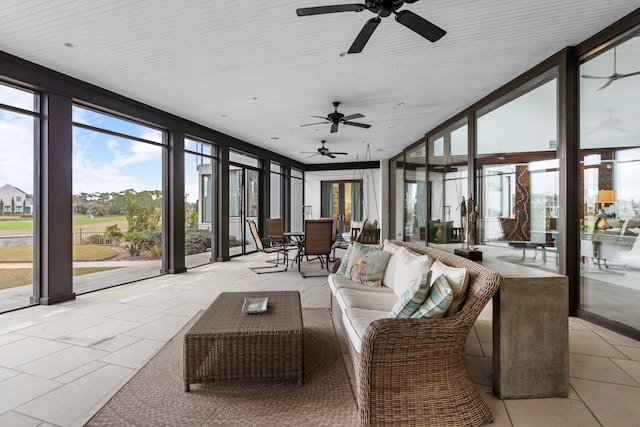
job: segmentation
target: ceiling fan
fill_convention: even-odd
[[[341,102],[333,102],[333,104],[335,111],[329,114],[325,117],[319,116],[310,116],[313,117],[320,118],[326,120],[326,122],[319,122],[300,125],[302,127],[330,123],[332,124],[330,133],[334,133],[338,131],[338,126],[340,123],[344,125],[355,126],[365,128],[367,129],[371,127],[371,125],[362,123],[350,121],[353,119],[360,118],[364,118],[365,116],[359,113],[354,114],[346,116],[343,114],[338,112],[337,109]]]
[[[307,157],[311,157],[319,155],[326,156],[330,158],[335,159],[337,154],[338,155],[348,155],[348,153],[344,152],[332,152],[327,148],[325,146],[326,141],[322,139],[321,144],[322,142],[322,147],[318,148],[316,152],[300,152],[303,153],[310,154],[312,155]]]
[[[377,27],[381,22],[381,18],[385,18],[392,14],[395,14],[395,20],[406,27],[432,42],[436,42],[446,34],[446,31],[434,24],[414,13],[408,10],[396,11],[406,3],[414,3],[419,0],[368,0],[363,4],[359,3],[300,8],[296,10],[297,16],[307,16],[321,14],[340,12],[360,12],[366,9],[377,15],[377,16],[368,20],[352,44],[348,51],[349,54],[361,52]]]
[[[613,49],[614,60],[614,64],[613,62],[614,68],[613,73],[609,76],[599,76],[583,75],[580,77],[591,79],[609,79],[606,83],[597,90],[601,90],[607,87],[617,80],[628,77],[636,75],[640,75],[640,71],[629,73],[618,73],[617,70],[617,58],[616,60],[617,51],[615,47]]]

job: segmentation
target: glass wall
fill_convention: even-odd
[[[404,241],[426,241],[427,225],[427,213],[426,148],[426,143],[422,143],[406,152],[405,154],[404,171]]]
[[[559,257],[562,239],[557,226],[559,195],[559,163],[557,155],[558,137],[558,104],[557,69],[553,68],[477,112],[477,144],[476,159],[477,195],[480,215],[477,240],[482,244],[491,245],[492,251],[503,261],[523,264],[552,271],[559,271]]]
[[[184,197],[185,203],[185,263],[188,268],[211,262],[212,244],[216,241],[213,228],[215,210],[213,189],[216,188],[215,177],[215,147],[209,143],[193,139],[185,139],[185,193]]]
[[[640,188],[637,184],[640,180],[640,122],[638,118],[638,94],[640,90],[640,77],[611,79],[615,72],[622,74],[637,73],[640,69],[640,31],[636,31],[591,55],[582,58],[580,68],[580,149],[581,171],[580,275],[580,295],[579,308],[594,314],[640,330],[640,313],[638,306],[640,295]]]
[[[404,179],[404,155],[402,154],[390,160],[390,180],[389,184],[390,194],[390,213],[389,224],[390,226],[389,235],[391,239],[399,240],[403,240],[404,230],[404,189],[403,185]]]
[[[291,178],[290,185],[291,183],[290,208],[290,231],[304,231],[304,222],[303,220],[306,214],[311,211],[303,208],[304,200],[304,192],[303,187],[304,173],[300,170],[292,168],[291,171]]]
[[[428,179],[429,193],[427,238],[430,243],[442,244],[453,243],[461,243],[465,241],[466,219],[467,204],[465,199],[468,195],[468,129],[465,119],[428,139]]]
[[[78,294],[158,275],[163,270],[162,261],[163,238],[162,231],[163,162],[162,155],[164,148],[162,131],[80,107],[73,106],[73,163],[72,167],[73,203],[73,250],[74,292]]]
[[[285,200],[284,187],[284,182],[285,178],[284,169],[281,165],[275,162],[271,162],[270,169],[270,218],[283,218],[282,213],[285,211],[283,205]]]
[[[256,158],[232,151],[230,157],[229,176],[229,254],[233,256],[256,251],[256,246],[248,225],[247,220],[250,219],[260,226],[259,215],[259,202],[260,198],[259,185],[260,173],[259,169],[260,163]],[[264,236],[263,230],[258,231]]]
[[[30,298],[34,296],[34,276],[33,272],[34,254],[34,217],[36,204],[34,194],[34,149],[37,137],[38,121],[37,95],[32,92],[0,84],[0,312],[30,305]]]

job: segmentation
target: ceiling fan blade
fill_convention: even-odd
[[[330,133],[336,133],[338,130],[338,123],[333,123],[331,127]]]
[[[636,75],[640,75],[640,71],[636,71],[636,72],[621,74],[618,75],[618,78],[623,78],[632,76]]]
[[[313,154],[312,154],[309,156],[306,157],[313,157],[321,154],[317,152]]]
[[[604,85],[597,89],[598,91],[604,89],[610,85],[612,84],[615,79],[609,79]]]
[[[371,125],[362,123],[345,121],[342,123],[346,125],[361,127],[367,129],[371,127]]]
[[[585,75],[581,75],[582,78],[595,79],[608,79],[611,77],[597,76]]]
[[[315,122],[317,123],[313,123],[300,125],[300,127],[310,126],[315,125],[325,124],[328,122]]]
[[[446,34],[446,31],[434,24],[414,13],[408,10],[402,10],[404,11],[397,12],[395,17],[396,21],[432,42],[435,42],[441,38]]]
[[[334,5],[314,7],[302,8],[297,9],[296,12],[298,16],[306,16],[329,13],[342,12],[359,12],[366,9],[366,5],[362,4],[345,4],[341,5]]]
[[[331,152],[332,155],[348,155],[348,153],[344,152]]]
[[[358,118],[364,118],[365,116],[359,113],[355,113],[357,114],[354,114],[342,117],[341,121],[346,121]]]
[[[313,115],[309,117],[313,117],[323,119],[329,121],[331,121],[328,117]]]
[[[327,153],[326,156],[331,158],[333,159],[337,158],[332,154],[336,154],[334,153]]]
[[[381,18],[375,17],[367,21],[356,38],[351,46],[348,51],[349,54],[356,53],[360,53],[363,49],[373,33],[381,21]]]

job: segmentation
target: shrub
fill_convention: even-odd
[[[187,229],[185,232],[185,254],[189,255],[206,252],[207,250],[211,248],[211,230],[193,229]]]

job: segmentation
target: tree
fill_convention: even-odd
[[[4,202],[1,198],[0,200],[0,215],[3,215],[4,213]]]
[[[14,197],[12,197],[11,202],[11,212],[12,214],[15,213],[15,201]]]
[[[154,201],[149,194],[139,193],[136,194],[133,190],[128,190],[125,195],[125,213],[128,224],[128,232],[138,232],[154,230],[158,229],[161,215],[160,211],[156,209]]]

